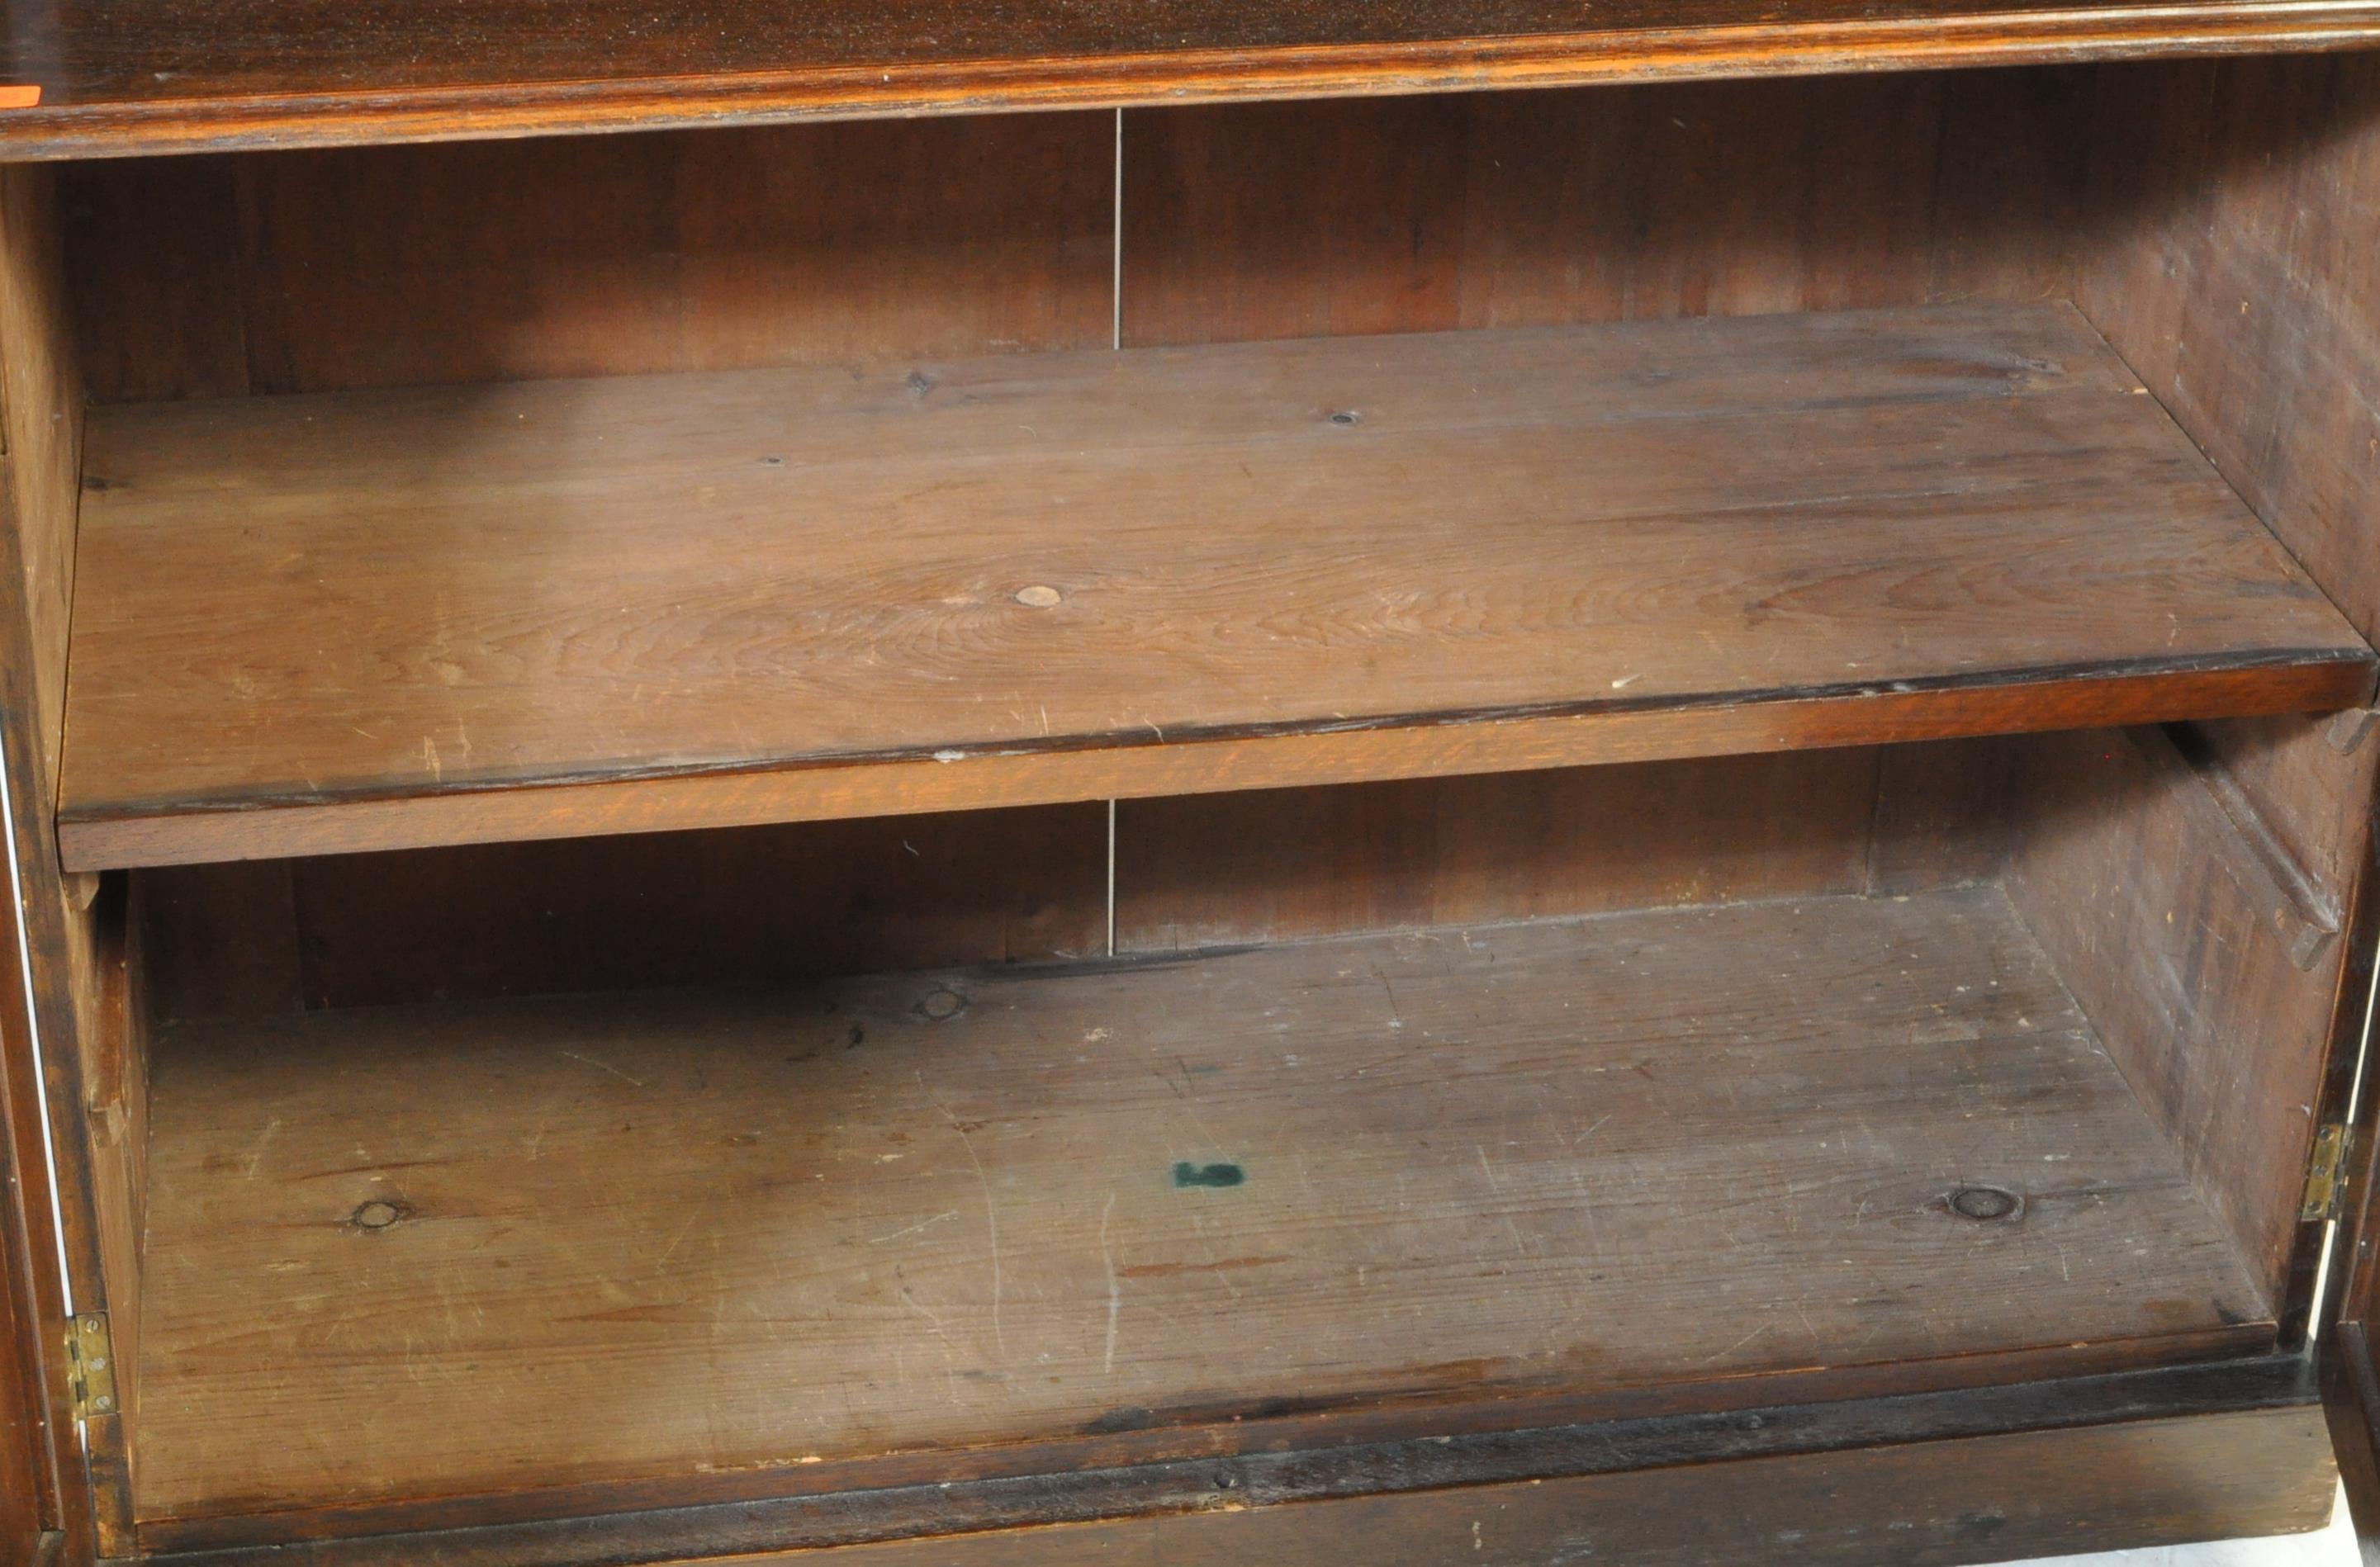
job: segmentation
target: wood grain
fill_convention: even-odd
[[[2380,625],[2380,580],[2368,528],[2380,463],[2380,275],[2370,263],[2380,230],[2380,67],[2362,57],[2318,68],[2279,60],[2095,72],[2086,226],[2074,297],[2221,471],[2358,626]],[[2342,946],[2308,977],[2330,1009],[2324,1020],[2263,941],[2198,966],[2209,941],[2244,910],[2233,900],[2181,897],[2173,927],[2131,929],[2200,978],[2196,1002],[2212,1037],[2177,1046],[2161,1080],[2187,1104],[2240,1074],[2255,1107],[2247,1121],[2212,1111],[2201,1172],[2231,1187],[2226,1205],[2273,1230],[2288,1229],[2294,1203],[2272,1149],[2297,1142],[2292,1117],[2343,1119],[2368,1007],[2373,918],[2370,845],[2375,781],[2369,744],[2343,754],[2312,726],[2277,722],[2203,726],[2214,776],[2319,914],[2339,911]],[[2298,1225],[2291,1294],[2309,1300],[2321,1229]],[[2235,1064],[2226,1040],[2245,1034],[2268,1043]],[[2158,864],[2187,861],[2187,846],[2146,844]]]
[[[0,149],[18,159],[625,128],[686,124],[1352,94],[1602,81],[2357,47],[2371,43],[2380,18],[2360,0],[2201,0],[2177,5],[1898,0],[1888,6],[1816,0],[1762,7],[1736,0],[1671,0],[1592,6],[1584,0],[1415,0],[1350,11],[1306,1],[1256,9],[1220,0],[1170,0],[1151,6],[984,11],[954,0],[815,7],[675,0],[662,9],[607,0],[549,15],[483,0],[432,7],[417,2],[358,12],[322,0],[186,0],[144,9],[137,23],[99,0],[40,6],[18,0],[7,13],[0,76],[42,90],[40,103],[0,115]]]
[[[2149,1109],[2172,1137],[2211,1207],[2223,1215],[2273,1299],[2285,1294],[2301,1228],[2297,1213],[2342,971],[2336,948],[2308,972],[2291,958],[2291,932],[2274,920],[2273,886],[2204,782],[2162,738],[2103,733],[2035,737],[2017,748],[2015,841],[2006,889]]]
[[[67,1297],[83,1312],[103,1312],[136,1271],[121,1222],[142,1182],[138,1152],[120,1144],[100,1148],[81,1112],[88,1086],[125,1076],[123,1031],[109,1029],[103,986],[108,963],[93,904],[68,893],[55,847],[55,810],[65,715],[64,685],[77,563],[77,478],[82,448],[81,395],[67,309],[54,180],[45,169],[0,169],[0,765],[6,769],[18,905],[27,962],[22,1067],[12,1134],[27,1168],[47,1156],[55,1191],[56,1245],[30,1254],[44,1318],[37,1326],[49,1377],[49,1418],[60,1462],[59,1515],[71,1549],[109,1554],[129,1547],[127,1419],[107,1415],[84,1423],[79,1444],[62,1403],[63,1371],[47,1346],[60,1342]],[[52,1257],[62,1255],[67,1278],[54,1277]]]
[[[1834,1367],[1925,1382],[1926,1359],[2010,1353],[2174,1354],[2271,1339],[2240,1262],[1998,893],[1979,889],[1900,902],[1845,899],[1366,938],[1166,963],[929,973],[768,996],[727,993],[361,1011],[166,1029],[158,1039],[143,1375],[150,1379],[140,1512],[151,1521],[397,1498],[723,1474],[818,1458],[817,1480],[869,1455],[1235,1420],[1280,1408],[1468,1403],[1516,1394]],[[2013,1222],[1960,1219],[1941,1203],[1966,1183],[2021,1195]]]
[[[288,156],[111,161],[63,172],[77,324],[93,400],[109,402],[562,376],[683,371],[892,356],[1101,346],[1111,340],[1112,126],[1106,115],[1047,115],[418,147]]]
[[[1124,341],[1140,345],[1274,337],[2058,298],[2071,293],[2093,108],[2085,72],[2042,70],[1767,82],[1668,84],[1572,91],[1135,112],[1125,116],[1123,308]]]
[[[2370,693],[2373,656],[2070,312],[2056,309],[1861,314],[990,359],[851,373],[795,370],[115,409],[93,420],[60,845],[75,868],[604,831],[567,791],[642,796],[610,831],[746,820],[720,803],[777,772],[828,793],[870,769],[887,776],[856,814],[1319,780],[1316,773],[1380,777],[1599,759],[1592,725],[1670,726],[1670,755],[1747,749],[1746,728],[1795,729],[1834,743],[2352,704]],[[1199,742],[1243,750],[1235,772],[1187,749]],[[523,808],[544,820],[527,833],[493,821]],[[710,815],[666,815],[690,785]]]
[[[1270,790],[1123,801],[1117,815],[1116,916],[1118,951],[1150,952],[1382,929],[1864,891],[1877,758],[1874,748],[1458,777],[1333,788]]]

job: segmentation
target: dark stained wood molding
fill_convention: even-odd
[[[0,159],[27,160],[618,131],[665,127],[1394,94],[1663,79],[1738,78],[2369,48],[2380,43],[2380,6],[2364,0],[2266,0],[2258,4],[2199,4],[1989,11],[1903,18],[1620,30],[1515,36],[985,60],[908,62],[635,79],[502,82],[463,86],[69,103],[53,91],[50,106],[0,113]]]
[[[2307,1405],[2320,1397],[2313,1365],[2304,1355],[2274,1355],[2196,1366],[1901,1396],[1623,1420],[1570,1427],[1318,1448],[877,1489],[421,1533],[315,1539],[241,1549],[219,1544],[237,1521],[143,1529],[141,1539],[156,1567],[347,1567],[435,1561],[452,1567],[574,1567],[593,1561],[617,1567],[751,1551],[794,1549],[1050,1524],[1391,1494],[1971,1437]]]

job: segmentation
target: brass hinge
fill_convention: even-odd
[[[2342,1123],[2322,1126],[2315,1139],[2299,1216],[2301,1222],[2338,1219],[2344,1210],[2349,1177],[2349,1160],[2354,1143],[2353,1132]]]
[[[79,1422],[118,1413],[114,1352],[108,1318],[103,1313],[80,1315],[70,1321],[67,1333],[67,1367],[74,1418]]]

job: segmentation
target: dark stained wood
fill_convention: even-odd
[[[1121,802],[1117,821],[1116,909],[1119,951],[1161,951],[1344,932],[1863,891],[1877,752],[1864,748],[1347,786],[1180,796]]]
[[[2161,1420],[2212,1439],[2229,1417],[2307,1413],[2316,1380],[2301,1357],[2277,1356],[1888,1397],[1657,1415],[1381,1440],[1340,1434],[1326,1447],[1284,1442],[1196,1459],[1122,1464],[1098,1460],[1074,1470],[958,1478],[839,1493],[764,1495],[739,1503],[304,1542],[226,1550],[203,1560],[204,1567],[297,1561],[307,1567],[366,1567],[431,1559],[453,1566],[551,1567],[589,1560],[632,1562],[936,1537],[941,1549],[967,1549],[965,1536],[1025,1524],[1109,1522],[1166,1514],[1443,1490],[1564,1480],[1682,1465],[1726,1477],[1736,1464],[1818,1452],[1856,1467],[1877,1443],[1959,1444],[2010,1431],[2044,1433]],[[150,1529],[172,1567],[200,1561],[178,1551],[208,1549],[204,1526]],[[2302,1470],[2285,1488],[2327,1482],[2327,1464],[2317,1444],[2288,1443]],[[2113,1520],[2075,1521],[2076,1537],[2101,1541]],[[2301,1526],[2299,1512],[2269,1528],[2212,1532],[2263,1533]],[[1066,1535],[1044,1530],[1040,1537],[1055,1547]],[[2249,1437],[2240,1427],[2221,1439]]]
[[[1846,898],[1359,939],[1168,963],[938,972],[769,995],[699,994],[347,1012],[165,1029],[156,1046],[140,1514],[148,1521],[631,1479],[662,1487],[779,1465],[825,1481],[867,1457],[1147,1426],[1183,1432],[1286,1407],[1412,1403],[1447,1422],[1481,1398],[1834,1367],[1923,1386],[1932,1356],[2185,1357],[2271,1342],[2251,1280],[1998,893],[1986,889],[1899,902]],[[2025,1200],[2016,1221],[1960,1219],[1941,1205],[1962,1184],[1998,1184]]]
[[[1360,8],[1174,0],[1153,6],[984,10],[948,0],[903,6],[849,4],[829,14],[787,5],[677,0],[661,9],[603,0],[556,16],[481,0],[460,6],[396,5],[358,12],[318,0],[188,0],[145,7],[137,20],[97,0],[39,7],[20,0],[9,10],[0,75],[40,103],[0,112],[0,152],[20,158],[492,136],[687,124],[1376,93],[1699,77],[2368,46],[2380,27],[2373,6],[2350,0],[2309,6],[2239,0],[2055,7],[2044,0],[1899,0],[1888,6],[1818,0],[1760,7],[1737,0],[1643,0],[1600,7],[1577,0],[1429,0]]]
[[[933,808],[1053,799],[1255,786],[1323,775],[1395,776],[1630,757],[1595,725],[1670,729],[1656,756],[1764,748],[1752,728],[1820,744],[2351,705],[2369,697],[2373,656],[2068,311],[1872,313],[980,360],[869,372],[789,371],[115,409],[93,422],[60,844],[73,869],[747,820]],[[1228,772],[1193,744],[1238,747]]]

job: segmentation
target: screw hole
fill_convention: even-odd
[[[1948,1197],[1947,1205],[1951,1211],[1961,1217],[1980,1221],[2000,1221],[2016,1216],[2022,1210],[2022,1201],[2016,1194],[2001,1188],[1979,1185],[1959,1187]]]
[[[965,998],[948,989],[939,989],[927,994],[918,1004],[918,1012],[929,1020],[946,1020],[964,1011],[968,1003]]]
[[[395,1224],[403,1215],[403,1210],[395,1203],[381,1199],[373,1199],[361,1204],[353,1211],[352,1221],[357,1228],[368,1231],[383,1230]]]
[[[1341,427],[1352,426],[1360,422],[1362,417],[1360,413],[1354,410],[1341,410],[1332,412],[1329,417],[1330,422]]]

